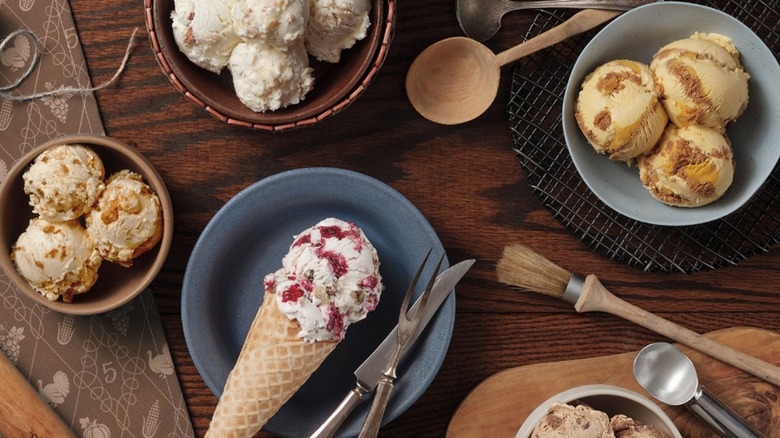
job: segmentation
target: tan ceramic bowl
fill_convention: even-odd
[[[594,384],[575,387],[552,396],[533,411],[526,420],[516,434],[516,438],[530,438],[533,430],[538,423],[546,414],[552,402],[571,403],[575,401],[579,401],[607,414],[610,418],[615,415],[622,414],[642,423],[651,425],[664,432],[672,438],[682,438],[681,434],[672,421],[660,407],[645,397],[633,391],[615,385]]]
[[[144,290],[160,271],[169,252],[173,231],[173,210],[170,197],[162,178],[149,161],[134,148],[124,143],[107,137],[78,135],[62,137],[45,143],[26,154],[14,165],[0,189],[0,245],[0,266],[19,291],[28,298],[57,312],[76,315],[95,315],[112,310],[130,301]],[[99,277],[91,290],[86,293],[75,296],[72,302],[50,301],[30,286],[17,271],[10,257],[11,247],[26,228],[30,220],[35,216],[29,204],[29,198],[24,192],[23,174],[35,158],[48,148],[64,144],[82,144],[94,150],[103,161],[107,177],[119,170],[126,169],[139,173],[157,194],[160,199],[163,212],[163,235],[160,243],[152,249],[135,259],[131,267],[126,268],[104,260],[98,272]]]
[[[170,16],[174,6],[174,0],[145,0],[146,22],[152,48],[164,73],[179,91],[213,116],[227,123],[267,131],[281,131],[314,124],[343,110],[359,96],[372,81],[385,59],[393,33],[395,18],[395,0],[372,0],[370,15],[371,25],[365,38],[342,52],[340,61],[334,64],[318,61],[310,56],[310,65],[314,70],[314,86],[301,103],[277,110],[263,113],[254,112],[243,104],[235,94],[230,74],[227,69],[218,75],[196,66],[179,50],[173,36]]]

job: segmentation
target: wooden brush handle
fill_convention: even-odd
[[[635,323],[643,327],[665,336],[695,350],[708,355],[748,373],[780,387],[780,367],[774,365],[729,347],[626,302],[611,293],[603,286],[595,275],[589,275],[586,279],[579,298],[575,305],[575,309],[579,312],[599,311],[609,313]]]
[[[2,352],[0,352],[0,404],[0,434],[6,438],[59,437],[67,438],[76,436],[50,406],[48,406],[21,373],[14,366]]]

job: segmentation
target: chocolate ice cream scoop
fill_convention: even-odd
[[[662,431],[651,425],[641,423],[625,415],[620,414],[612,417],[610,422],[616,438],[668,438],[668,435]]]
[[[536,426],[531,434],[531,438],[569,438],[573,437],[586,438],[615,438],[609,419],[606,413],[592,409],[585,405],[574,406],[554,401],[550,406],[548,412]]]

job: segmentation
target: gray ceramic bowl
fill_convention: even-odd
[[[310,56],[310,65],[314,70],[314,87],[299,104],[263,113],[254,112],[243,104],[236,96],[229,71],[224,71],[218,75],[196,66],[179,50],[173,36],[170,16],[174,6],[174,0],[145,0],[146,22],[152,48],[165,75],[183,95],[215,117],[226,123],[266,131],[281,131],[315,124],[340,112],[357,99],[374,79],[386,57],[393,34],[395,21],[395,0],[371,0],[372,8],[369,14],[371,22],[367,36],[349,49],[343,51],[339,62],[334,64],[318,61]]]
[[[23,156],[10,170],[0,190],[0,242],[0,266],[19,291],[33,301],[61,313],[79,315],[90,315],[103,313],[114,309],[130,301],[139,294],[150,284],[162,267],[170,248],[173,231],[173,211],[170,196],[160,175],[148,160],[132,146],[110,138],[101,136],[76,135],[62,137],[46,142]],[[24,184],[22,176],[34,159],[48,148],[64,144],[81,144],[89,147],[100,156],[108,176],[119,170],[128,169],[140,174],[160,198],[163,214],[163,235],[160,243],[149,251],[134,259],[132,267],[126,268],[107,261],[102,262],[95,285],[86,293],[75,296],[72,302],[50,301],[30,286],[17,271],[10,257],[11,247],[26,228],[30,220],[35,216],[28,202],[29,198],[24,192]]]
[[[774,120],[780,112],[780,89],[777,85],[780,69],[774,55],[750,29],[734,18],[718,10],[690,3],[661,2],[643,6],[627,12],[615,19],[596,35],[584,49],[575,64],[567,85],[563,106],[563,127],[567,145],[575,165],[586,184],[604,203],[619,213],[645,223],[672,226],[701,224],[721,218],[737,210],[753,196],[770,174],[780,156],[777,142],[780,137],[780,125]],[[594,151],[580,130],[575,119],[575,106],[578,93],[585,76],[601,64],[614,59],[630,59],[648,64],[657,50],[669,42],[691,36],[694,32],[717,33],[731,37],[741,52],[741,62],[751,77],[749,81],[749,103],[743,115],[728,127],[727,134],[733,145],[736,165],[734,181],[723,197],[711,204],[695,208],[672,207],[655,200],[641,184],[636,167],[628,167],[625,163],[612,161]]]
[[[528,417],[516,434],[516,438],[529,438],[534,428],[546,414],[552,402],[570,403],[575,401],[579,401],[605,413],[611,417],[615,415],[622,414],[644,424],[649,424],[666,433],[672,438],[682,438],[680,433],[672,421],[659,406],[643,396],[633,391],[618,386],[598,384],[580,386],[564,391],[553,396],[538,406]]]

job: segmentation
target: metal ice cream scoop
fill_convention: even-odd
[[[462,29],[467,36],[481,42],[488,40],[500,29],[502,16],[511,11],[530,9],[549,8],[601,9],[625,11],[657,0],[536,0],[529,1],[507,0],[458,0],[456,6],[456,15]]]
[[[718,400],[702,386],[699,385],[698,376],[694,365],[685,354],[669,343],[659,342],[647,346],[638,353],[633,366],[634,376],[641,386],[660,402],[674,406],[684,405],[704,420],[721,436],[729,438],[752,438],[764,437],[741,418]]]

